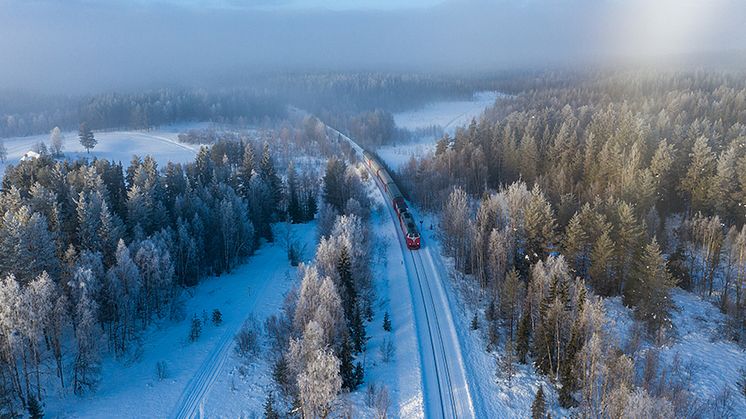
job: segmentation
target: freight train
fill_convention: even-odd
[[[383,186],[385,192],[392,204],[398,217],[401,229],[405,237],[407,247],[412,250],[419,249],[421,244],[421,238],[414,219],[401,192],[382,164],[370,153],[364,150],[363,155],[363,161],[375,175]]]

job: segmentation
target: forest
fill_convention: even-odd
[[[505,351],[507,360],[499,369],[513,375],[512,362],[531,362],[557,385],[560,403],[590,417],[689,417],[729,415],[717,409],[715,401],[700,402],[675,371],[661,371],[653,351],[641,359],[634,344],[620,347],[612,331],[606,330],[601,297],[621,296],[624,304],[632,308],[641,325],[640,336],[662,343],[674,332],[670,319],[672,287],[682,287],[717,305],[729,320],[723,336],[742,345],[746,337],[746,211],[742,202],[746,202],[746,125],[746,87],[741,76],[714,72],[668,73],[614,72],[564,76],[553,74],[515,80],[514,96],[498,101],[483,117],[458,131],[454,138],[441,137],[432,156],[412,159],[398,174],[398,180],[413,201],[440,214],[442,244],[465,281],[474,281],[488,302],[482,311],[488,325],[489,346]]]
[[[185,291],[206,276],[228,273],[250,256],[262,241],[275,241],[270,224],[282,218],[301,223],[315,216],[317,187],[309,174],[295,174],[291,164],[283,182],[276,170],[269,143],[276,143],[269,137],[264,144],[244,138],[238,141],[224,141],[201,149],[194,162],[185,165],[169,163],[161,169],[151,156],[135,157],[125,169],[122,164],[103,160],[55,161],[49,154],[6,168],[0,205],[3,215],[0,225],[0,269],[4,273],[0,287],[0,404],[5,413],[17,412],[18,401],[25,405],[38,404],[48,391],[47,366],[53,365],[58,385],[80,395],[96,391],[103,352],[125,359],[138,349],[140,333],[157,319],[183,320]]]

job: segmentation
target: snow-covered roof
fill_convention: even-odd
[[[40,156],[40,154],[34,151],[27,151],[20,160],[23,161],[34,160],[39,158]]]

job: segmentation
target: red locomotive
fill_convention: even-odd
[[[403,196],[393,180],[382,165],[375,156],[366,151],[363,154],[364,162],[376,176],[383,186],[396,212],[400,223],[400,227],[405,236],[406,244],[409,249],[419,249],[421,242],[420,234],[418,230],[414,219]]]

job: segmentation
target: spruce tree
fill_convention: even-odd
[[[280,179],[276,173],[273,160],[270,151],[269,143],[265,142],[259,168],[260,175],[270,189],[271,207],[276,210],[279,206],[280,198],[282,193],[281,188],[281,183]]]
[[[479,328],[479,323],[478,314],[475,312],[472,318],[470,325],[471,330],[478,330]]]
[[[529,351],[530,343],[531,326],[530,311],[527,307],[522,314],[517,332],[516,341],[516,352],[518,360],[521,364],[527,364],[527,355]]]
[[[587,235],[582,225],[580,214],[576,213],[570,220],[566,228],[564,239],[562,243],[562,247],[563,253],[571,267],[574,271],[576,275],[583,276],[587,274],[585,271],[587,255],[585,253],[586,243],[588,239]]]
[[[621,293],[625,283],[628,279],[632,271],[632,267],[639,256],[643,241],[644,233],[638,220],[634,213],[631,205],[623,202],[618,204],[617,215],[618,219],[615,237],[615,257],[616,267],[615,284],[613,294],[617,294]]]
[[[532,404],[531,409],[532,419],[544,419],[546,414],[546,403],[543,388],[541,385],[538,391]]]
[[[657,240],[654,238],[645,248],[635,267],[635,272],[624,292],[624,303],[635,308],[635,315],[647,324],[650,331],[655,331],[668,320],[670,310],[672,306],[670,291],[676,282],[669,272],[666,261],[662,255]]]
[[[350,328],[351,330],[352,339],[355,353],[359,353],[363,351],[367,342],[366,332],[361,311],[358,307],[355,307],[353,311],[352,323]]]
[[[710,189],[713,184],[713,178],[716,173],[717,164],[715,156],[710,147],[706,137],[700,137],[695,141],[690,154],[690,163],[686,173],[678,188],[689,197],[692,212],[701,211],[705,211],[710,207],[709,203]]]
[[[34,396],[30,396],[28,402],[28,411],[30,419],[41,419],[44,417],[44,413],[43,408],[40,402]]]
[[[342,387],[351,392],[355,390],[356,386],[356,380],[353,359],[352,348],[349,341],[349,337],[345,336],[342,342],[342,344],[339,350],[340,370],[340,376],[342,380]]]
[[[550,247],[554,244],[556,223],[551,206],[537,185],[535,185],[531,192],[531,196],[527,205],[524,211],[524,225],[526,245],[525,254],[532,263],[545,258],[549,253]]]
[[[250,195],[250,183],[255,167],[255,160],[253,148],[251,142],[247,142],[244,148],[241,167],[238,174],[239,184],[238,192],[243,198],[248,199]]]
[[[304,221],[304,217],[300,200],[298,193],[298,184],[297,175],[292,161],[288,164],[287,175],[287,214],[291,223],[299,223]]]
[[[615,289],[614,282],[613,261],[614,249],[614,245],[611,239],[608,231],[604,231],[596,240],[591,255],[591,264],[589,272],[594,289],[597,293],[605,296],[612,295]]]
[[[357,306],[357,294],[352,273],[352,263],[349,251],[345,245],[343,245],[340,250],[337,262],[337,272],[339,276],[339,283],[340,283],[342,303],[344,311],[348,324],[351,324],[354,314],[353,312]]]
[[[279,419],[280,417],[279,413],[275,410],[274,403],[275,402],[273,392],[270,391],[265,402],[264,407],[264,415],[265,419]]]
[[[86,122],[80,123],[79,132],[79,139],[82,146],[86,149],[87,153],[97,145],[97,141],[95,138],[93,133],[88,126]]]
[[[356,388],[361,385],[364,381],[364,369],[361,362],[358,361],[355,366],[355,374],[354,372],[355,380],[355,386]]]
[[[388,332],[389,332],[392,330],[392,326],[388,312],[387,311],[384,315],[383,322],[383,329]]]

